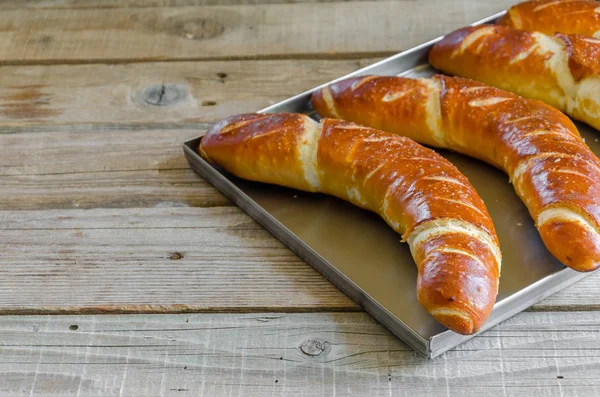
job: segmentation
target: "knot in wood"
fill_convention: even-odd
[[[303,342],[300,346],[300,350],[305,354],[309,356],[314,357],[319,356],[324,353],[327,354],[330,349],[330,344],[326,341],[318,339],[310,339]]]
[[[170,260],[179,260],[184,258],[184,255],[182,253],[178,252],[174,252],[170,254],[169,257]]]
[[[142,103],[153,106],[172,106],[184,101],[188,94],[185,86],[177,84],[158,84],[145,88],[141,94]]]
[[[181,36],[191,40],[204,40],[214,38],[224,33],[225,26],[216,21],[208,19],[195,18],[197,19],[179,20],[174,20],[170,22],[171,26],[167,29],[172,33]]]

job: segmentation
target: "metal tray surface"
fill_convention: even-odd
[[[433,358],[473,337],[460,335],[443,327],[421,307],[416,298],[416,284],[417,270],[407,245],[399,242],[399,236],[378,216],[333,197],[302,192],[286,188],[242,180],[208,164],[196,153],[201,136],[184,143],[184,154],[193,168],[291,249],[410,346],[428,358]],[[454,153],[440,150],[441,154],[459,168],[468,178],[484,200],[495,224],[501,244],[503,262],[499,294],[493,312],[479,333],[518,313],[537,302],[590,274],[576,272],[564,266],[549,254],[544,246],[525,207],[514,192],[504,173],[482,162]],[[403,52],[336,80],[364,74],[399,75],[410,77],[428,77],[436,72],[425,62],[428,51],[439,38],[407,51]],[[309,97],[316,88],[262,110],[263,113],[278,112],[300,112],[318,118],[310,108]],[[579,130],[594,153],[600,155],[599,133],[586,125],[578,124]],[[503,12],[472,24],[491,23],[501,16]]]

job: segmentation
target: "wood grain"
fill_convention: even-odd
[[[208,125],[202,125],[189,131],[184,128],[174,130],[130,130],[107,127],[103,129],[69,128],[51,131],[9,134],[0,134],[0,185],[0,210],[70,208],[87,208],[166,207],[231,205],[230,201],[207,182],[192,171],[183,157],[182,145],[184,140],[198,135]]]
[[[236,207],[213,208],[172,208],[12,211],[0,211],[0,263],[4,264],[0,277],[0,285],[7,286],[0,290],[0,313],[157,312],[224,311],[282,311],[359,310],[356,305]],[[534,306],[534,310],[600,310],[600,299],[597,292],[599,273]]]
[[[9,127],[58,124],[159,124],[178,123],[177,128],[181,128],[181,123],[214,122],[235,113],[255,111],[341,76],[376,61],[372,58],[353,61],[304,60],[204,62],[148,63],[121,65],[103,65],[11,66],[4,67],[0,76],[0,132],[15,132]]]
[[[282,395],[303,396],[459,396],[468,397],[493,396],[592,396],[600,394],[599,319],[594,313],[522,313],[430,362],[418,356],[364,313],[201,315],[6,317],[0,324],[0,392],[5,396],[37,395],[86,396],[215,396],[219,395],[244,396]]]
[[[214,5],[248,5],[289,3],[292,1],[286,0],[121,0],[29,0],[25,2],[17,0],[3,0],[0,4],[0,9],[12,9],[31,8],[46,9],[113,8],[135,7],[136,8],[159,7],[203,6]],[[366,0],[294,0],[293,3],[320,3],[344,1],[368,1]],[[395,0],[401,7],[401,3],[406,3],[415,0]]]
[[[6,287],[0,290],[0,313],[132,312],[247,311],[268,310],[282,311],[357,310],[356,305],[237,208],[160,208],[138,209],[0,212],[0,262],[3,266],[0,283]]]
[[[514,1],[508,0],[485,2],[475,0],[408,2],[397,3],[392,1],[216,6],[184,7],[64,9],[28,9],[4,10],[0,18],[0,47],[2,55],[1,64],[62,63],[85,62],[136,62],[154,60],[202,60],[258,58],[349,58],[386,55],[408,48],[504,9]]]

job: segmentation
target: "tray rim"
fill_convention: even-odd
[[[395,316],[356,284],[275,218],[228,178],[199,156],[197,149],[205,132],[200,135],[185,141],[183,145],[184,154],[191,167],[284,244],[302,259],[308,263],[345,294],[362,307],[372,316],[413,349],[428,359],[434,358],[474,337],[547,297],[596,272],[581,273],[565,267],[554,273],[550,274],[496,303],[492,313],[484,325],[477,333],[470,335],[462,335],[446,330],[427,339],[422,336]],[[340,80],[361,75],[393,61],[421,53],[446,36],[441,36],[315,87],[257,111],[257,113],[271,113],[286,105],[296,102],[304,101],[315,91]],[[495,21],[508,12],[505,10],[467,25],[474,26]]]

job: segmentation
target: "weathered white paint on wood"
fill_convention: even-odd
[[[62,9],[30,9],[4,10],[0,21],[0,45],[3,63],[76,62],[113,62],[186,59],[215,59],[267,57],[368,57],[375,53],[386,54],[400,51],[500,11],[514,1],[508,0],[485,2],[476,0],[430,1],[385,1],[218,6],[189,7]]]
[[[29,395],[100,396],[288,396],[461,396],[465,397],[496,396],[594,396],[600,394],[600,357],[596,353],[600,346],[600,318],[597,313],[575,312],[571,313],[523,313],[430,362],[421,358],[364,313],[200,315],[56,316],[4,317],[0,324],[0,394],[7,396]]]

